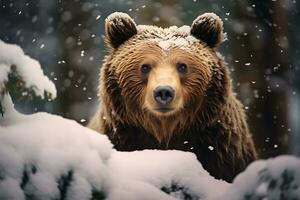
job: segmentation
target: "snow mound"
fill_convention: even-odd
[[[13,105],[9,96],[5,96],[2,104],[5,109],[5,115],[0,121],[0,199],[76,199],[80,200],[95,199],[122,199],[126,200],[141,199],[210,199],[219,195],[229,187],[228,183],[214,179],[205,171],[192,153],[176,151],[163,151],[149,150],[133,152],[116,152],[107,137],[82,126],[75,121],[45,113],[38,113],[30,115],[23,115],[13,109]],[[216,186],[219,191],[213,191]]]
[[[30,115],[23,115],[14,110],[10,99],[7,95],[2,102],[6,109],[6,114],[0,122],[0,199],[14,199],[18,200],[31,199],[76,199],[80,200],[95,199],[107,199],[111,200],[122,199],[126,200],[143,199],[149,200],[160,199],[224,200],[287,199],[300,200],[300,159],[292,156],[283,156],[273,159],[257,161],[252,164],[230,184],[212,177],[205,171],[192,153],[171,150],[167,151],[149,150],[130,152],[119,152],[114,149],[107,137],[82,126],[75,121],[45,113],[38,113]],[[6,120],[11,123],[2,123]]]
[[[255,200],[262,199],[266,200],[270,199],[275,200],[300,200],[300,159],[292,156],[285,155],[274,158],[266,160],[261,160],[254,162],[242,173],[238,175],[235,179],[233,183],[223,195],[229,200]],[[220,199],[225,199],[223,198],[217,198]]]
[[[110,185],[114,187],[109,188],[109,199],[177,199],[199,199],[208,200],[220,195],[228,188],[229,184],[224,181],[214,179],[203,169],[201,164],[197,160],[194,154],[180,151],[171,150],[167,151],[151,150],[143,150],[145,151],[127,152],[115,152],[110,160],[108,167],[111,174]],[[215,188],[219,188],[216,192]]]
[[[149,150],[130,152],[119,152],[114,149],[107,137],[82,126],[75,121],[45,113],[38,113],[30,115],[23,115],[13,109],[11,99],[7,95],[2,103],[6,111],[4,117],[0,119],[0,199],[76,199],[80,200],[97,199],[107,199],[111,200],[122,199],[126,200],[143,199],[149,200],[160,199],[224,200],[287,199],[300,200],[300,159],[292,156],[281,156],[274,159],[256,161],[248,167],[246,171],[237,176],[232,184],[213,178],[203,169],[193,153],[171,150],[167,151]]]
[[[23,50],[19,46],[11,44],[7,44],[0,40],[0,93],[0,97],[6,92],[5,89],[6,85],[9,80],[9,75],[13,75],[21,82],[22,86],[33,91],[35,95],[39,96],[44,99],[46,91],[52,99],[56,97],[56,92],[55,85],[44,75],[39,62],[35,60],[24,54]]]
[[[58,199],[66,196],[70,199],[77,199],[79,200],[91,198],[93,192],[99,192],[103,190],[105,177],[107,173],[106,163],[110,157],[112,152],[112,145],[106,137],[84,127],[72,120],[65,119],[59,116],[52,115],[45,113],[38,113],[30,115],[23,115],[11,109],[7,109],[4,118],[8,117],[10,118],[14,117],[19,120],[12,121],[14,123],[1,123],[4,120],[0,119],[0,160],[0,199],[40,199]],[[8,104],[10,99],[7,96],[4,104]],[[68,180],[72,182],[69,185]]]

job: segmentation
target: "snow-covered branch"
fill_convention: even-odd
[[[0,40],[0,100],[8,92],[7,88],[10,81],[13,81],[13,85],[25,96],[29,95],[33,95],[38,96],[42,98],[48,97],[49,98],[56,98],[56,92],[55,85],[44,75],[39,62],[31,58],[27,55],[25,55],[23,51],[19,46],[11,44],[7,44]]]

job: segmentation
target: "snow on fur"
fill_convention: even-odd
[[[174,26],[172,26],[168,28],[160,28],[152,26],[138,25],[138,31],[139,33],[143,32],[143,34],[147,35],[147,32],[151,32],[154,29],[157,34],[155,39],[151,39],[151,41],[156,42],[157,42],[160,48],[165,51],[169,51],[172,48],[176,48],[174,47],[184,50],[190,50],[191,45],[192,45],[196,42],[200,42],[194,36],[190,35],[190,27],[186,25],[180,27]]]
[[[128,14],[120,12],[115,12],[113,13],[106,18],[105,20],[106,24],[107,22],[112,23],[122,23],[122,19],[127,19],[131,20],[135,25],[135,22]],[[116,24],[119,25],[123,25],[121,24]]]
[[[200,42],[199,39],[195,38],[191,33],[191,27],[186,25],[179,27],[175,26],[171,26],[167,28],[162,28],[154,26],[140,25],[138,25],[137,28],[138,29],[138,33],[142,33],[147,36],[147,32],[149,34],[154,32],[156,37],[155,39],[151,39],[151,41],[157,42],[159,47],[164,51],[168,51],[173,48],[178,48],[187,51],[189,51],[194,44]],[[216,23],[216,21],[220,23],[220,27],[218,28],[222,28],[221,33],[221,40],[220,42],[227,40],[227,38],[226,33],[223,33],[223,27],[222,29],[223,23],[222,21],[216,14],[212,13],[206,13],[202,15],[201,15],[194,20],[192,24],[192,26],[194,26],[199,23],[203,22],[205,20],[209,20],[210,23]]]
[[[165,51],[168,51],[173,48],[177,48],[188,51],[190,50],[192,45],[200,41],[194,37],[191,33],[191,27],[186,25],[179,27],[175,26],[171,26],[167,28],[163,28],[155,26],[143,25],[138,25],[137,27],[135,22],[128,14],[120,12],[115,12],[108,16],[105,21],[109,24],[113,24],[116,26],[122,26],[124,21],[131,21],[138,31],[138,34],[143,34],[143,36],[147,36],[147,33],[150,39],[154,35],[156,37],[149,40],[155,42],[156,42],[161,49]],[[222,28],[223,23],[221,19],[217,15],[213,13],[206,13],[196,18],[192,24],[192,26],[199,23],[203,22],[203,20],[207,20],[211,23],[220,22],[220,28]],[[226,34],[222,33],[221,41],[226,40]]]
[[[157,33],[158,33],[157,38],[151,40],[158,43],[158,45],[163,49],[161,50],[167,51],[174,47],[177,47],[185,50],[189,50],[190,45],[191,45],[195,42],[199,42],[197,39],[190,35],[190,27],[185,25],[185,26],[178,27],[176,26],[172,26],[168,28],[160,28],[152,26],[144,25],[139,25],[138,24],[137,29],[139,33],[144,32],[143,34],[145,34],[145,32],[151,32],[151,30],[156,29]],[[120,12],[114,12],[105,19],[105,22],[110,24],[114,23],[117,26],[122,26],[123,20],[133,21],[134,26],[136,26],[135,22],[128,14]]]
[[[23,50],[19,46],[11,44],[7,44],[0,40],[0,93],[2,93],[5,88],[5,84],[8,82],[8,78],[9,74],[16,73],[16,76],[21,79],[25,83],[25,87],[33,90],[36,95],[44,99],[44,93],[46,92],[50,93],[52,98],[56,98],[56,92],[55,85],[44,75],[39,62],[24,54]]]
[[[213,22],[218,21],[221,25],[222,27],[223,25],[223,23],[220,17],[214,13],[205,13],[199,16],[193,21],[192,26],[196,24],[201,23],[207,20],[208,19],[212,19],[208,21],[212,22],[210,23],[215,23]]]

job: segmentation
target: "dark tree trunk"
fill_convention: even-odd
[[[288,42],[288,25],[287,12],[282,1],[270,1],[250,0],[247,7],[243,4],[246,2],[241,2],[234,4],[233,11],[235,21],[232,23],[240,23],[238,26],[235,24],[237,31],[230,36],[230,42],[233,42],[232,49],[233,55],[233,59],[236,60],[234,68],[237,82],[237,86],[240,96],[239,96],[246,105],[248,109],[248,114],[250,126],[259,153],[262,158],[279,155],[278,154],[288,153],[289,149],[289,135],[288,112],[288,96],[290,85],[288,74],[290,65],[289,61]]]
[[[89,71],[94,71],[100,66],[93,66],[91,62],[93,58],[88,56],[88,51],[95,42],[95,30],[97,21],[92,14],[92,9],[95,4],[78,1],[60,1],[58,7],[57,13],[58,29],[59,29],[58,34],[61,49],[59,51],[60,58],[58,62],[58,78],[61,83],[58,87],[58,102],[60,103],[59,110],[64,117],[71,118],[78,120],[86,116],[91,105],[87,106],[88,98],[91,97],[96,98],[96,93],[93,87],[91,87],[92,83],[91,75],[97,77],[97,74],[91,73]],[[94,69],[90,69],[92,65]]]

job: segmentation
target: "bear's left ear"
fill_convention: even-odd
[[[204,42],[209,46],[213,48],[218,46],[223,40],[224,39],[223,30],[223,23],[219,16],[213,13],[206,13],[197,17],[193,22],[190,30],[191,34],[192,35],[198,39],[202,40]]]
[[[108,16],[105,21],[105,36],[106,42],[108,46],[113,48],[117,48],[126,41],[134,35],[137,34],[137,30],[136,25],[134,21],[128,14],[119,12],[115,12]]]

